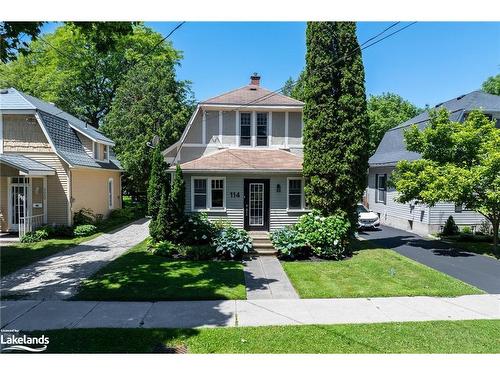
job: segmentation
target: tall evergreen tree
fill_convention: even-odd
[[[171,201],[172,207],[172,214],[180,220],[184,215],[185,207],[185,185],[182,171],[179,165],[177,165],[172,185],[172,188],[169,201]]]
[[[167,197],[170,193],[170,185],[168,180],[167,171],[168,167],[166,163],[159,147],[156,147],[152,154],[151,167],[151,172],[148,184],[147,197],[148,209],[148,213],[154,220],[157,217],[160,206],[160,202],[163,188],[165,187],[167,191]]]
[[[351,22],[308,22],[306,33],[307,52],[306,57],[306,80],[304,90],[304,156],[303,171],[306,182],[305,188],[306,200],[312,208],[316,208],[326,215],[343,212],[347,214],[355,228],[356,217],[355,212],[356,204],[361,198],[366,185],[369,138],[367,108],[364,81],[364,70],[359,46],[356,35],[356,25]]]
[[[169,233],[170,225],[168,211],[169,207],[168,205],[169,199],[169,195],[167,191],[167,186],[163,185],[160,190],[160,195],[159,206],[157,216],[152,218],[149,225],[149,229],[150,235],[155,242],[158,242],[169,239]]]

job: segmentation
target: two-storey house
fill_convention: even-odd
[[[389,187],[387,183],[397,162],[401,160],[416,160],[420,158],[420,154],[408,151],[405,146],[404,133],[410,126],[415,125],[421,130],[428,126],[430,112],[426,111],[386,132],[374,155],[369,160],[369,170],[367,196],[369,208],[378,214],[382,224],[414,232],[423,235],[440,232],[449,216],[452,215],[458,227],[469,226],[474,230],[485,219],[482,215],[463,206],[448,202],[440,202],[432,207],[417,202],[399,203],[395,200],[397,193],[394,188]],[[460,122],[464,120],[469,112],[474,109],[481,109],[490,119],[495,120],[498,128],[500,128],[500,96],[488,94],[481,91],[475,91],[435,105],[436,108],[445,107],[450,113],[450,120]]]
[[[111,210],[121,208],[121,167],[112,150],[114,142],[106,137],[95,128],[50,104],[12,88],[0,90],[0,231],[24,233],[44,224],[63,225],[72,225],[74,213],[83,208],[91,209],[95,214],[107,216]]]
[[[170,172],[174,171],[177,163],[182,169],[186,185],[186,211],[191,212],[206,212],[211,219],[221,218],[230,220],[234,226],[252,231],[269,231],[294,223],[306,210],[304,198],[302,171],[303,152],[302,137],[303,121],[302,116],[303,102],[266,89],[260,86],[260,76],[253,74],[250,84],[222,94],[199,103],[179,141],[164,151],[165,158],[170,165]]]

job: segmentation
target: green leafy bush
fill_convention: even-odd
[[[466,234],[472,234],[472,230],[469,226],[465,226],[461,228],[461,233]]]
[[[277,230],[276,230],[270,234],[270,238],[273,245],[281,258],[296,259],[307,258],[310,254],[310,248],[309,248],[304,234],[299,232],[292,226],[286,226]]]
[[[218,231],[218,229],[210,222],[206,213],[200,213],[198,214],[193,214],[186,217],[183,224],[181,225],[180,230],[182,233],[181,242],[185,244],[209,244],[212,240]]]
[[[26,233],[21,237],[20,242],[25,243],[35,243],[49,238],[49,235],[46,229],[38,229],[38,230]]]
[[[178,251],[179,245],[172,243],[171,241],[165,240],[166,241],[161,241],[157,243],[151,243],[149,247],[149,248],[152,253],[152,254],[170,258],[172,258],[176,253],[177,255]]]
[[[74,226],[73,233],[75,237],[84,237],[89,236],[97,232],[97,227],[94,225],[90,224],[86,224],[84,225],[79,225],[75,227]]]
[[[245,230],[229,227],[221,230],[214,240],[214,245],[218,256],[227,259],[240,259],[252,249],[252,241],[248,234]]]
[[[96,220],[96,217],[92,209],[87,208],[83,208],[74,213],[73,222],[75,226],[89,224],[94,224]]]
[[[179,255],[185,259],[194,260],[210,260],[214,259],[217,255],[215,248],[209,244],[205,244],[203,245],[183,245],[179,247]]]
[[[446,236],[455,235],[459,233],[459,231],[458,227],[455,222],[453,218],[454,217],[450,215],[447,220],[443,228],[442,234]]]
[[[303,215],[295,225],[294,228],[298,233],[304,236],[305,241],[315,255],[322,258],[333,259],[342,259],[350,254],[349,244],[350,234],[350,223],[346,216],[338,214],[326,217],[320,215],[318,211],[314,211],[306,215]]]

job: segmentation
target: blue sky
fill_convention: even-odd
[[[500,73],[500,23],[444,22],[420,22],[405,30],[363,51],[366,80],[366,90],[368,94],[379,94],[383,92],[395,92],[419,106],[432,105],[478,88],[487,77]],[[274,22],[187,22],[170,37],[175,48],[183,51],[184,57],[178,71],[178,78],[192,81],[192,88],[198,101],[247,84],[251,73],[258,72],[262,77],[261,85],[272,90],[279,89],[288,77],[296,78],[305,64],[305,22]],[[376,34],[393,22],[358,22],[358,39],[363,42]],[[148,22],[148,26],[165,35],[179,22]],[[46,25],[45,31],[52,31],[55,25]],[[408,23],[403,22],[393,30]]]
[[[487,77],[500,73],[500,23],[459,23],[445,22],[435,23],[421,22],[363,51],[367,94],[378,94],[389,91],[397,93],[419,106],[432,105],[478,88]],[[280,88],[289,76],[295,78],[302,69],[305,62],[305,23],[278,22],[274,23],[192,23],[188,22],[173,34],[171,39],[175,47],[184,52],[184,59],[178,71],[179,78],[192,80],[196,99],[201,100],[248,83],[249,75],[255,71],[261,73],[263,86],[272,90]],[[358,38],[361,43],[376,34],[393,22],[358,22]],[[166,35],[177,23],[148,23],[152,28]]]

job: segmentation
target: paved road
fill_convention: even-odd
[[[361,237],[370,241],[381,247],[391,248],[400,254],[447,274],[461,280],[482,290],[488,293],[500,293],[500,261],[493,258],[472,253],[461,250],[458,250],[451,245],[437,240],[430,240],[408,232],[390,227],[382,226],[381,230],[373,231],[368,231],[360,233]]]
[[[332,324],[425,321],[441,320],[500,319],[500,295],[491,295],[487,294],[462,296],[453,298],[423,297],[357,298],[325,299],[291,299],[283,300],[273,299],[251,300],[136,302],[49,301],[2,301],[0,307],[1,327],[7,330],[44,330],[68,328],[169,328],[185,328],[286,325],[315,324]]]
[[[149,235],[147,219],[141,219],[113,232],[105,234],[76,246],[43,259],[4,277],[0,280],[1,295],[15,296],[19,299],[41,300],[46,299],[67,299],[75,294],[80,283],[129,249],[143,240]]]

